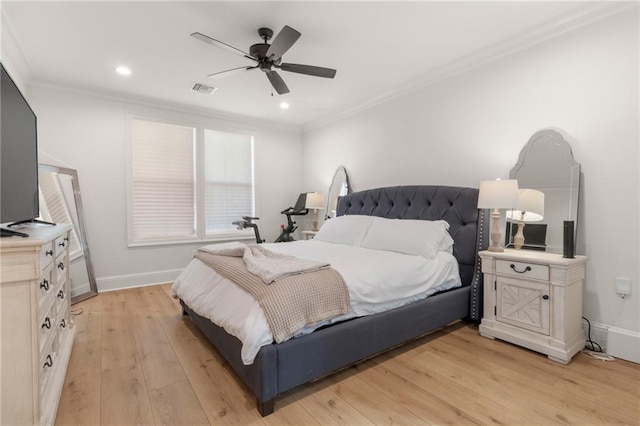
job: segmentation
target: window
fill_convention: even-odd
[[[214,240],[243,236],[232,223],[245,215],[254,215],[253,164],[253,136],[230,133],[194,126],[179,125],[133,118],[132,125],[130,211],[129,242],[134,245],[185,241]]]

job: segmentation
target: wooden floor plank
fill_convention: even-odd
[[[102,381],[101,424],[118,426],[127,425],[155,425],[150,403],[142,372],[139,366],[135,366],[116,369],[110,369],[103,372]]]
[[[551,425],[562,424],[608,425],[613,424],[640,425],[640,366],[626,361],[603,362],[578,354],[568,366],[552,362],[545,356],[508,343],[481,337],[476,325],[459,322],[334,374],[289,391],[277,398],[275,413],[263,418],[258,413],[253,395],[188,317],[183,317],[178,301],[171,297],[171,284],[104,293],[73,306],[76,337],[56,421],[56,425],[183,425],[194,424],[275,425],[453,424]]]
[[[189,382],[185,380],[180,382],[174,383],[161,388],[154,388],[149,391],[149,397],[156,425],[190,425],[194,426],[199,425],[208,425],[210,424]]]

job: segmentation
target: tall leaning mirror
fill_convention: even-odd
[[[348,175],[344,166],[339,166],[333,177],[331,185],[329,189],[325,213],[325,220],[335,217],[337,208],[337,203],[339,197],[350,193],[350,187]]]
[[[39,164],[40,214],[44,220],[56,223],[71,223],[73,226],[70,239],[70,271],[72,304],[85,300],[98,294],[95,277],[88,244],[83,207],[78,178],[77,170],[44,164]]]
[[[510,173],[510,179],[517,179],[520,190],[520,203],[526,203],[522,196],[542,193],[542,204],[531,222],[525,220],[520,208],[506,215],[511,218],[507,223],[505,247],[513,247],[517,245],[515,238],[518,226],[523,227],[524,241],[523,249],[541,250],[553,253],[563,253],[563,221],[574,221],[574,246],[577,233],[578,203],[580,180],[580,164],[574,160],[570,145],[560,132],[550,129],[545,129],[534,134],[520,152],[517,163]]]

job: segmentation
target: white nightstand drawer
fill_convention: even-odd
[[[544,281],[549,281],[549,266],[530,263],[506,260],[496,260],[496,273],[500,275],[517,277],[519,279],[532,279]]]

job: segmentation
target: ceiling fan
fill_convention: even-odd
[[[334,78],[337,70],[323,67],[289,63],[282,63],[282,55],[287,52],[302,34],[289,26],[285,26],[274,39],[271,45],[267,43],[273,37],[273,31],[268,28],[259,28],[258,33],[264,42],[252,45],[247,53],[230,45],[197,32],[190,34],[194,38],[224,49],[253,61],[255,65],[239,67],[208,75],[214,78],[224,77],[255,69],[259,69],[265,73],[269,81],[279,95],[289,93],[289,89],[275,69],[318,77]]]

